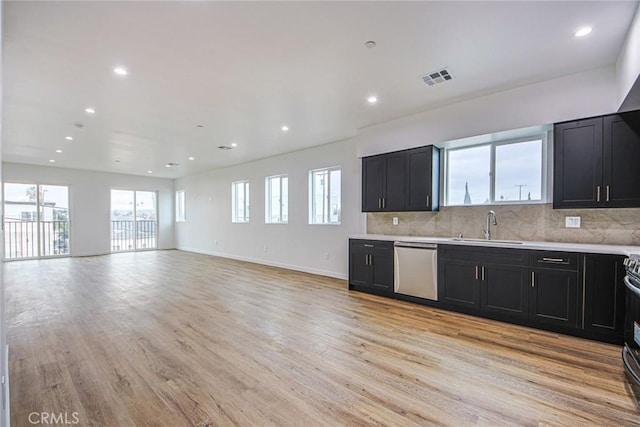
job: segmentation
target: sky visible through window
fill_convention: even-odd
[[[488,145],[452,150],[448,151],[447,196],[447,205],[482,204],[525,201],[538,201],[542,199],[542,140],[533,140],[523,142],[499,145]],[[495,183],[494,200],[491,199],[491,148],[495,148]]]

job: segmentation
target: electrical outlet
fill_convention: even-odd
[[[577,216],[573,217],[569,216],[565,217],[565,227],[568,228],[581,228],[581,217]]]
[[[399,218],[397,217],[393,217],[392,221],[393,225],[397,226],[398,224],[399,226]]]

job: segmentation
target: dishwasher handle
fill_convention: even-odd
[[[414,242],[407,242],[397,241],[393,243],[395,247],[413,248],[420,249],[428,249],[435,250],[437,249],[437,245],[432,243]]]

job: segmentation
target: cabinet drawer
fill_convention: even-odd
[[[525,249],[500,248],[472,246],[451,245],[438,245],[438,255],[440,258],[474,262],[484,264],[511,265],[519,265],[524,266],[528,265],[529,259],[529,250]]]
[[[576,271],[578,270],[578,253],[551,251],[531,251],[531,267],[539,268],[558,269]]]
[[[393,251],[394,243],[393,241],[386,241],[368,240],[350,239],[350,246],[353,248],[365,248],[369,250],[373,250],[374,249],[384,251]]]

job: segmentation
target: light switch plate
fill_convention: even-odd
[[[396,225],[396,227],[399,223],[399,218],[397,217],[393,217],[393,225]]]
[[[580,228],[581,226],[581,217],[577,216],[574,217],[568,216],[566,217],[565,218],[565,227],[568,228]]]

